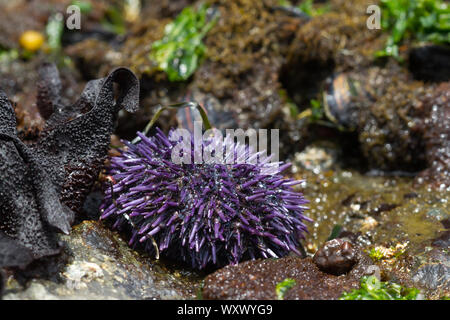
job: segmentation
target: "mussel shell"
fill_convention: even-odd
[[[357,124],[357,115],[358,111],[355,101],[365,95],[358,81],[354,80],[348,75],[344,73],[340,73],[332,76],[326,80],[326,85],[323,94],[323,100],[324,112],[329,120],[346,129],[354,129]]]

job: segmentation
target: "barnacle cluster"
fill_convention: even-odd
[[[309,220],[303,213],[307,202],[301,193],[291,187],[302,182],[284,178],[281,173],[291,164],[272,163],[263,153],[255,153],[259,159],[256,163],[249,163],[242,160],[249,148],[230,139],[220,140],[215,136],[203,141],[203,149],[213,145],[224,150],[235,150],[219,161],[200,163],[194,161],[194,154],[200,149],[195,148],[194,142],[188,143],[191,159],[190,163],[177,163],[172,161],[172,152],[181,140],[173,137],[173,130],[167,138],[158,128],[155,135],[150,137],[138,132],[141,141],[136,144],[125,141],[126,147],[120,156],[112,158],[109,171],[111,183],[106,185],[104,202],[101,207],[103,219],[112,220],[116,228],[128,230],[131,234],[129,245],[141,244],[152,254],[160,254],[172,260],[188,262],[194,268],[202,269],[208,266],[222,266],[248,259],[286,256],[291,251],[299,254],[300,241],[307,229],[304,222]],[[228,157],[234,157],[231,162]]]

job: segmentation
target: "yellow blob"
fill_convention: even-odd
[[[29,30],[24,32],[21,36],[19,40],[20,45],[25,49],[34,52],[40,49],[44,42],[44,36],[40,32],[32,30]]]

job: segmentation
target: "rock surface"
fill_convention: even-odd
[[[235,266],[230,265],[205,278],[205,285],[203,291],[203,298],[208,299],[254,299],[259,300],[276,299],[276,285],[287,278],[295,279],[296,283],[284,296],[285,300],[300,299],[338,299],[344,291],[348,291],[359,288],[360,278],[366,274],[371,274],[371,259],[358,250],[359,261],[349,273],[339,276],[332,275],[320,271],[311,258],[286,257],[277,260],[273,259],[259,260],[245,262]]]
[[[9,300],[13,299],[194,299],[200,283],[200,277],[185,271],[170,268],[157,261],[153,261],[141,254],[129,248],[119,235],[109,230],[99,222],[86,221],[75,227],[70,235],[61,237],[65,244],[62,254],[53,258],[36,262],[31,265],[25,270],[9,270],[3,299]]]

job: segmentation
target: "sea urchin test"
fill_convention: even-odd
[[[150,137],[138,132],[139,141],[135,144],[125,141],[126,147],[121,151],[121,155],[112,158],[108,174],[110,183],[105,186],[105,197],[101,207],[101,219],[112,220],[113,227],[130,232],[129,245],[134,246],[141,243],[150,254],[188,263],[194,268],[200,269],[210,266],[220,267],[229,264],[234,264],[247,259],[278,257],[285,256],[291,251],[299,254],[300,242],[307,230],[304,221],[312,221],[304,215],[306,200],[301,193],[294,190],[293,186],[302,182],[284,178],[282,174],[290,165],[277,163],[276,171],[271,174],[265,174],[265,168],[273,165],[268,157],[258,152],[259,161],[255,164],[243,163],[229,164],[226,158],[222,163],[185,163],[177,164],[172,161],[172,151],[178,142],[168,138],[160,129],[156,128],[156,133]],[[225,138],[222,144],[223,150],[232,147],[236,156],[245,153],[248,147]],[[215,135],[208,140],[203,140],[203,149],[212,144],[217,144]],[[194,141],[189,144],[194,155]]]

